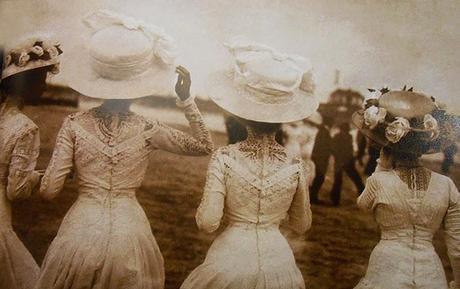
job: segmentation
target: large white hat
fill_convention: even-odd
[[[84,40],[84,44],[64,59],[69,86],[87,96],[104,99],[133,99],[151,95],[172,95],[176,76],[174,63],[175,55],[175,48],[174,41],[161,28],[106,10],[100,10],[86,17],[83,22],[90,28],[90,32]]]
[[[292,122],[306,118],[316,111],[318,103],[313,94],[315,87],[313,79],[311,63],[301,56],[283,54],[265,45],[249,42],[241,37],[226,45],[234,57],[233,69],[216,72],[210,75],[208,92],[211,99],[222,108],[231,113],[245,119],[261,122],[276,123]]]

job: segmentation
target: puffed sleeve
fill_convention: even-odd
[[[218,229],[219,226],[224,213],[224,208],[226,191],[226,187],[224,177],[224,171],[225,167],[222,159],[217,150],[213,155],[209,164],[206,182],[201,202],[197,210],[196,217],[196,221],[199,229],[208,232],[212,232]]]
[[[185,116],[188,121],[192,131],[192,135],[189,135],[179,130],[170,127],[161,123],[158,123],[158,129],[152,137],[150,141],[155,149],[159,149],[178,154],[187,155],[207,155],[213,152],[213,144],[209,130],[206,127],[201,114],[192,97],[184,102],[180,101],[176,102],[178,106],[184,109]]]
[[[295,232],[299,234],[303,234],[311,227],[312,219],[312,214],[311,210],[308,190],[307,179],[304,166],[300,164],[299,176],[297,188],[295,194],[288,212],[288,226]]]
[[[25,198],[29,197],[31,193],[39,181],[39,174],[35,171],[34,171],[39,153],[40,141],[39,132],[37,127],[28,130],[22,134],[22,136],[17,139],[11,157],[10,161],[7,188],[7,197],[11,200]]]
[[[375,176],[376,175],[371,175],[366,181],[365,189],[364,190],[357,200],[357,204],[360,209],[367,211],[371,211],[375,208],[376,198],[380,189],[380,184],[378,180]]]
[[[74,142],[73,132],[71,126],[72,119],[66,118],[57,136],[56,143],[51,160],[42,179],[40,190],[40,195],[46,199],[52,199],[57,196],[62,189],[64,185],[66,177],[70,173],[73,166]]]
[[[460,289],[460,195],[453,181],[449,179],[449,191],[450,195],[449,202],[449,206],[446,214],[444,218],[444,227],[445,239],[447,247],[448,254],[453,272],[455,282],[453,288]]]

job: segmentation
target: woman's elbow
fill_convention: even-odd
[[[312,223],[311,218],[304,218],[306,219],[295,221],[296,222],[291,222],[291,229],[296,233],[300,235],[305,234],[311,227]]]
[[[199,230],[202,231],[209,233],[211,233],[215,231],[219,228],[220,224],[220,221],[218,220],[202,220],[202,219],[197,217],[196,220],[197,225]]]

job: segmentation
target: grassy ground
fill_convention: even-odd
[[[208,248],[215,236],[199,232],[195,226],[194,215],[199,202],[205,178],[205,174],[208,158],[195,158],[178,156],[162,152],[156,152],[152,155],[150,165],[144,182],[138,193],[138,199],[145,210],[166,261],[166,289],[178,288],[189,272],[203,261]],[[287,232],[290,243],[294,250],[298,264],[310,289],[344,289],[353,288],[364,274],[370,253],[378,240],[378,230],[371,216],[358,211],[355,205],[356,192],[347,178],[344,183],[343,202],[342,207],[313,206],[313,226],[306,236],[294,237]],[[14,223],[16,231],[39,263],[41,262],[49,245],[56,233],[62,218],[77,196],[76,185],[69,182],[59,197],[51,202],[44,201],[35,196],[27,200],[14,203]],[[24,111],[40,126],[41,132],[42,148],[38,168],[45,168],[50,158],[56,135],[64,117],[72,111],[47,107],[29,107]],[[446,265],[446,270],[450,272],[441,237],[437,236],[435,244]],[[331,173],[329,172],[323,190],[323,195],[331,186]],[[219,146],[226,142],[225,136],[216,134],[214,138]],[[460,171],[458,166],[455,170],[455,179],[460,181]],[[437,168],[438,164],[430,164]]]

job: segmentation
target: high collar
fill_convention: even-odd
[[[252,128],[248,127],[247,126],[247,131],[248,135],[246,140],[247,142],[258,143],[266,143],[268,144],[273,143],[277,143],[275,137],[276,139],[276,132],[268,134],[264,134],[256,133]]]

